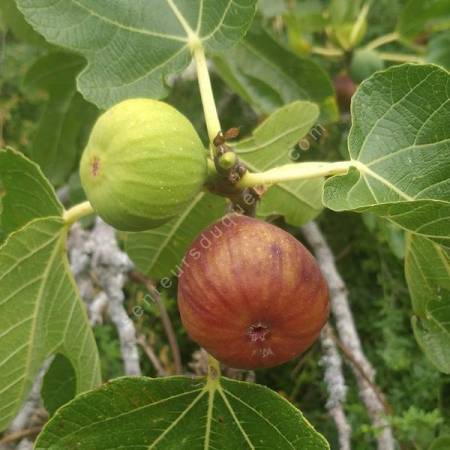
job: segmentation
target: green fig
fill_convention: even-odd
[[[351,75],[353,80],[357,82],[361,82],[370,76],[377,71],[384,69],[384,61],[380,57],[377,51],[373,50],[361,49],[354,52],[351,64]]]
[[[130,99],[117,104],[100,116],[93,129],[81,159],[80,172],[81,182],[88,198],[93,207],[103,220],[119,230],[128,231],[142,231],[159,226],[181,213],[198,194],[201,190],[207,175],[206,151],[196,131],[188,119],[173,107],[163,102],[150,99]]]

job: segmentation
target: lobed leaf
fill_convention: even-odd
[[[82,392],[95,386],[100,383],[99,361],[95,341],[82,303],[71,275],[65,250],[65,225],[62,219],[57,217],[49,217],[32,221],[24,227],[11,234],[0,249],[0,430],[5,428],[17,412],[25,399],[40,368],[47,357],[56,352],[63,354],[69,359],[74,368],[77,378],[77,392]]]
[[[448,72],[438,66],[405,64],[375,74],[361,85],[352,102],[352,126],[349,137],[349,153],[354,167],[346,175],[332,177],[325,182],[323,199],[326,206],[334,210],[370,211],[388,219],[405,229],[429,238],[446,245],[450,242],[450,132],[448,125],[450,118],[450,77]]]
[[[334,92],[330,79],[325,71],[312,59],[295,54],[280,44],[259,24],[254,24],[250,29],[245,38],[225,54],[216,56],[214,60],[218,73],[231,88],[245,100],[261,112],[270,113],[276,109],[297,100],[308,100],[320,104],[328,119],[335,119],[336,111],[330,105]]]
[[[57,198],[53,188],[37,165],[29,160],[20,153],[10,149],[0,150],[0,185],[2,188],[2,192],[0,196],[2,204],[2,209],[0,217],[1,230],[7,235],[20,228],[32,220],[37,218],[49,216],[61,216],[63,211],[63,207]]]
[[[50,181],[56,186],[64,184],[78,165],[82,143],[80,137],[85,129],[90,126],[97,115],[97,109],[85,100],[76,90],[76,77],[85,65],[85,60],[78,55],[61,52],[53,52],[38,59],[30,68],[25,76],[24,87],[29,90],[44,90],[48,92],[48,101],[41,117],[28,154],[41,168]]]
[[[414,313],[413,322],[414,333],[419,344],[432,363],[442,372],[450,373],[450,255],[441,247],[430,240],[411,234],[409,235],[406,248],[405,273],[412,300]]]
[[[62,2],[51,0],[17,0],[18,6],[30,24],[49,41],[82,54],[88,60],[88,65],[78,78],[78,88],[85,97],[101,108],[106,108],[126,98],[147,97],[162,98],[168,94],[163,80],[170,74],[181,71],[191,60],[190,45],[198,41],[209,51],[224,51],[244,35],[255,13],[256,0],[202,0],[195,2],[188,0],[131,0],[127,1],[95,0],[69,0]]]
[[[203,378],[173,377],[161,379],[152,379],[141,377],[124,377],[113,381],[93,391],[79,396],[58,411],[48,423],[36,442],[36,450],[46,449],[71,450],[75,448],[102,450],[125,447],[139,449],[167,449],[172,448],[194,450],[215,449],[225,450],[266,448],[273,449],[325,450],[330,448],[325,440],[289,402],[263,386],[221,378],[218,383],[208,383]]]
[[[185,253],[193,241],[202,230],[225,214],[226,201],[218,196],[202,192],[198,195],[184,212],[180,216],[157,228],[143,232],[133,233],[127,233],[125,239],[125,248],[128,254],[140,271],[157,279],[176,275],[176,268],[181,262]]]
[[[235,147],[240,159],[254,172],[264,171],[280,165],[293,162],[289,157],[289,152],[298,142],[301,138],[307,134],[318,118],[319,110],[315,104],[305,101],[296,101],[279,109],[273,113],[260,125],[254,131],[253,136],[237,143]],[[288,223],[295,226],[299,226],[311,220],[319,214],[322,208],[321,198],[323,179],[304,180],[284,182],[271,187],[264,195],[258,207],[257,214],[266,217],[273,215],[283,215]]]

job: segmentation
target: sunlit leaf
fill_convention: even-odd
[[[88,59],[88,65],[78,78],[78,87],[85,97],[101,108],[105,108],[123,99],[141,96],[159,98],[168,95],[164,80],[167,75],[180,71],[188,65],[191,59],[190,45],[199,40],[208,51],[222,51],[227,49],[245,33],[254,15],[256,0],[203,0],[195,3],[190,0],[131,0],[127,1],[93,0],[70,0],[59,2],[52,0],[17,0],[17,4],[30,24],[49,41],[80,53]]]
[[[251,137],[240,142],[235,146],[241,160],[254,172],[264,171],[283,164],[292,163],[289,153],[299,141],[303,137],[308,133],[317,120],[319,112],[318,107],[312,103],[304,101],[297,101],[279,109],[271,115],[256,129]],[[298,226],[314,218],[322,209],[321,197],[323,180],[319,179],[291,181],[278,184],[272,187],[265,193],[257,211],[259,216],[283,215],[288,223]]]
[[[401,227],[445,245],[450,243],[450,130],[448,126],[450,119],[450,77],[448,72],[434,65],[412,65],[408,64],[391,68],[383,72],[377,73],[362,84],[352,102],[352,126],[349,138],[349,152],[354,168],[346,175],[333,177],[326,181],[324,192],[324,204],[334,210],[370,211],[392,221]]]
[[[79,297],[68,265],[65,247],[65,225],[62,219],[54,217],[34,220],[10,235],[0,250],[0,430],[4,429],[13,418],[25,399],[40,368],[48,356],[56,352],[65,355],[74,367],[77,378],[77,392],[81,392],[96,386],[100,381],[99,362],[97,350],[91,329],[87,320],[85,309]]]
[[[263,386],[230,380],[222,378],[219,383],[206,383],[203,378],[174,377],[162,379],[136,378],[119,378],[96,390],[79,396],[58,411],[46,426],[37,441],[36,450],[50,449],[69,450],[76,448],[102,450],[125,447],[138,449],[179,449],[194,450],[215,449],[219,450],[258,449],[327,450],[329,446],[325,440],[289,402]]]
[[[3,209],[0,216],[0,220],[1,228],[6,235],[16,230],[35,218],[50,216],[61,216],[63,208],[56,196],[53,188],[46,179],[37,165],[25,158],[22,154],[11,149],[0,150],[0,183],[2,190],[1,198]]]

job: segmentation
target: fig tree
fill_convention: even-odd
[[[289,361],[307,349],[315,341],[327,319],[329,306],[327,285],[315,259],[303,245],[287,232],[263,221],[231,213],[206,229],[194,242],[185,255],[179,275],[178,300],[181,319],[191,338],[216,358],[231,367],[250,369],[271,367]]]
[[[130,99],[117,104],[100,116],[93,129],[82,157],[80,168],[81,182],[88,198],[94,208],[105,221],[121,231],[139,231],[149,229],[160,225],[177,215],[186,207],[201,190],[206,178],[207,171],[206,152],[196,131],[188,119],[174,108],[166,103],[150,99]]]

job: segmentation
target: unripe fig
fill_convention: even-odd
[[[94,208],[105,221],[121,231],[141,231],[161,225],[184,210],[202,188],[207,174],[206,152],[198,135],[189,120],[174,108],[166,103],[150,99],[130,99],[117,104],[100,116],[93,129],[88,143],[82,157],[80,168],[81,182],[88,198]]]
[[[231,213],[206,229],[194,242],[185,255],[179,275],[178,300],[181,319],[191,338],[216,358],[230,367],[249,369],[272,367],[289,361],[307,349],[315,341],[327,319],[329,306],[327,285],[314,258],[305,247],[287,232],[263,221]]]
[[[350,69],[351,73],[352,79],[357,82],[361,82],[367,78],[368,78],[375,72],[384,68],[384,62],[379,55],[377,51],[373,50],[362,49],[360,50],[356,50],[353,55]]]

